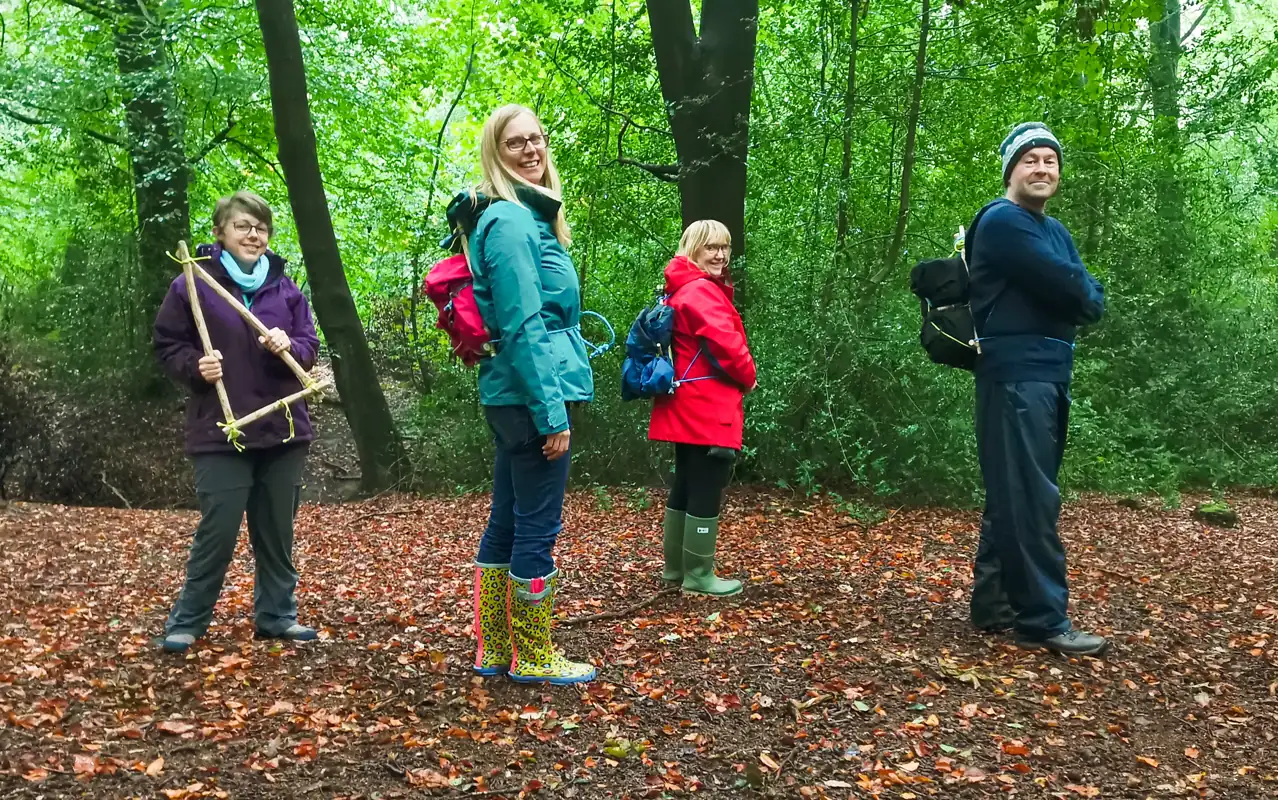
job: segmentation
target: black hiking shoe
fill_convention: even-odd
[[[1041,640],[1017,635],[1016,642],[1017,646],[1028,649],[1047,649],[1065,656],[1101,656],[1110,649],[1111,643],[1103,637],[1072,628],[1064,633]]]

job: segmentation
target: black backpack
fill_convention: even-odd
[[[976,229],[982,217],[996,203],[991,203],[979,211],[965,235],[960,231],[959,243],[952,257],[919,262],[910,273],[911,291],[920,299],[922,318],[920,341],[932,362],[971,371],[981,351],[973,313],[970,306],[970,274],[965,252],[974,240]]]

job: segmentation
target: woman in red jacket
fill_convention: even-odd
[[[683,591],[694,594],[726,596],[742,591],[742,581],[718,578],[714,566],[722,494],[730,478],[736,455],[742,445],[743,397],[757,386],[756,370],[739,313],[733,303],[734,291],[728,273],[732,239],[724,224],[702,220],[689,225],[682,237],[678,254],[665,268],[667,302],[674,310],[672,353],[677,380],[675,393],[655,399],[649,427],[649,440],[675,443],[675,477],[664,515],[664,581],[681,582]]]

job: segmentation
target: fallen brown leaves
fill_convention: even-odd
[[[746,594],[725,601],[661,594],[659,497],[622,492],[571,497],[558,559],[569,576],[558,612],[580,622],[557,635],[565,650],[601,666],[600,680],[577,689],[524,686],[471,676],[471,561],[486,512],[486,498],[387,498],[365,505],[304,507],[297,530],[302,620],[321,627],[322,640],[306,647],[253,640],[251,560],[240,550],[210,632],[186,657],[163,656],[153,645],[180,580],[193,514],[29,506],[0,515],[0,743],[0,796],[158,796],[181,800],[234,796],[657,797],[981,798],[1006,794],[1040,797],[1261,797],[1278,790],[1278,684],[1275,674],[1278,615],[1278,503],[1232,497],[1246,525],[1228,533],[1203,527],[1185,511],[1136,511],[1096,497],[1068,506],[1062,526],[1069,552],[1076,623],[1113,636],[1118,649],[1109,660],[1063,660],[971,632],[964,620],[975,515],[936,509],[898,512],[879,526],[852,525],[831,505],[772,494],[738,494],[725,516],[721,571],[748,579]]]

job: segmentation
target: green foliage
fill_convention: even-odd
[[[954,230],[1001,190],[995,148],[1010,127],[1027,119],[1045,119],[1065,143],[1063,191],[1052,207],[1108,290],[1108,318],[1080,338],[1065,482],[1070,489],[1176,496],[1181,487],[1278,483],[1273,313],[1278,296],[1278,51],[1274,8],[1258,0],[1207,7],[1179,56],[1175,126],[1153,96],[1151,25],[1162,3],[1006,0],[934,7],[905,245],[899,263],[884,265],[896,219],[906,110],[919,22],[916,2],[861,3],[853,114],[845,115],[850,35],[848,3],[762,2],[751,128],[748,258],[733,265],[761,388],[747,399],[746,445],[736,475],[816,494],[976,502],[981,491],[973,444],[971,377],[927,364],[917,343],[918,309],[904,285],[911,262],[947,253]],[[410,453],[415,484],[452,490],[486,485],[492,437],[476,405],[475,374],[451,361],[446,342],[414,291],[439,252],[446,199],[476,177],[477,134],[490,108],[521,101],[542,113],[563,176],[585,306],[608,316],[621,334],[658,285],[679,234],[679,193],[618,157],[653,165],[675,162],[642,0],[412,0],[398,4],[328,0],[298,5],[321,158],[347,274]],[[111,140],[126,137],[125,101],[137,87],[120,77],[111,29],[64,1],[27,15],[23,4],[0,2],[0,312],[0,325],[58,354],[51,363],[71,381],[113,381],[133,386],[149,361],[149,317],[136,301],[141,276],[129,159]],[[304,285],[283,179],[276,173],[266,69],[252,5],[170,0],[146,3],[165,12],[167,63],[191,172],[191,227],[205,239],[215,198],[243,186],[262,192],[279,212],[278,248]],[[658,485],[668,474],[670,453],[645,441],[648,405],[618,401],[619,351],[596,360],[597,400],[574,416],[574,479],[587,485]],[[849,224],[840,245],[836,222],[841,202]],[[851,162],[841,177],[845,133]]]
[[[612,510],[614,506],[613,500],[610,492],[605,486],[593,486],[592,492],[595,502],[596,508],[602,512],[608,512]]]
[[[886,520],[889,515],[884,509],[864,503],[855,499],[846,499],[837,493],[831,492],[828,496],[834,501],[836,510],[840,513],[868,528]]]
[[[1195,509],[1194,516],[1198,519],[1214,525],[1225,527],[1235,527],[1239,521],[1239,514],[1226,503],[1220,500],[1201,504]]]
[[[646,511],[653,507],[654,503],[650,491],[645,487],[637,487],[632,490],[628,499],[627,504],[631,509],[637,512],[641,512]]]

